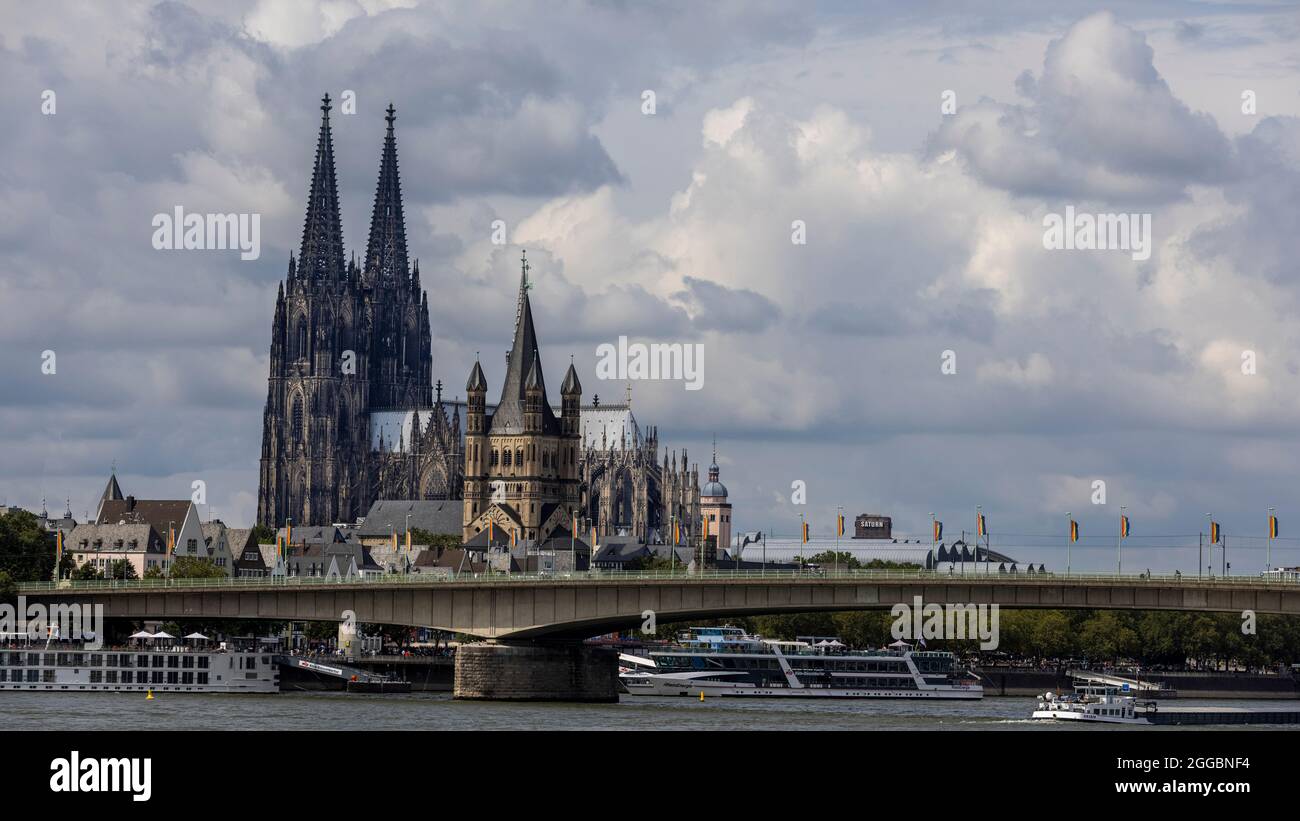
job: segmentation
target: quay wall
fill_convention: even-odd
[[[1152,674],[1150,680],[1161,682],[1176,691],[1178,698],[1228,699],[1300,698],[1300,680],[1287,676],[1275,676],[1220,673],[1180,673],[1176,674]],[[981,676],[986,696],[1037,696],[1049,690],[1073,691],[1073,680],[1063,671],[1024,670],[996,668],[976,668],[976,672]]]

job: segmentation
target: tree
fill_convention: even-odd
[[[71,578],[78,580],[89,580],[104,579],[103,573],[93,566],[90,562],[86,562],[71,575]]]
[[[0,570],[0,603],[14,604],[17,599],[17,588],[11,576],[6,571]]]
[[[1074,648],[1074,631],[1069,619],[1063,612],[1054,610],[1044,612],[1033,629],[1032,646],[1039,657],[1058,657],[1071,655]]]
[[[227,574],[224,569],[218,567],[213,563],[200,558],[188,556],[174,558],[168,573],[169,578],[191,578],[195,579],[210,578],[225,578]]]
[[[307,639],[314,642],[322,642],[337,639],[339,626],[337,622],[319,621],[313,621],[307,623],[304,634]]]
[[[252,537],[255,543],[260,544],[271,544],[275,542],[277,534],[276,530],[267,525],[257,524],[252,529]]]
[[[862,567],[862,563],[849,552],[828,550],[808,558],[809,563],[820,565],[824,567],[828,566],[851,570]]]
[[[20,510],[0,516],[0,571],[4,571],[16,582],[47,581],[52,578],[55,560],[55,546],[49,534],[41,526],[35,514],[28,511]],[[69,554],[65,551],[65,560],[71,561]]]
[[[422,544],[434,549],[440,554],[444,550],[462,547],[462,537],[457,534],[435,534],[429,531],[413,527],[410,529],[412,545]]]
[[[1079,635],[1079,641],[1081,648],[1090,661],[1115,660],[1129,656],[1138,646],[1137,633],[1124,623],[1120,616],[1113,611],[1102,610],[1094,612],[1082,625]]]

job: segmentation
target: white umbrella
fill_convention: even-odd
[[[183,637],[188,640],[202,640],[206,641],[211,639],[198,632],[194,632]]]
[[[154,638],[155,634],[149,632],[144,630],[141,630],[128,637],[132,639],[137,639]]]
[[[164,631],[160,631],[160,632],[153,634],[151,638],[160,639],[174,639],[175,637],[169,634]]]

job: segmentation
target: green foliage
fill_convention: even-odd
[[[413,527],[410,531],[412,544],[421,544],[439,550],[458,548],[462,545],[462,539],[460,535],[450,534],[435,534],[423,529]]]
[[[35,514],[20,510],[0,516],[0,571],[7,573],[14,582],[47,581],[52,578],[55,560],[55,542],[41,526]],[[65,550],[65,559],[71,562],[69,552]]]
[[[17,591],[16,584],[7,571],[0,570],[0,603],[14,604],[17,599]]]
[[[826,567],[833,567],[837,566],[841,569],[857,569],[862,567],[862,563],[850,553],[845,551],[837,551],[830,550],[815,555],[808,558],[808,563],[816,564]]]
[[[213,563],[197,557],[181,556],[173,559],[170,569],[167,575],[171,578],[187,578],[191,579],[212,578],[223,578],[228,575],[223,569],[218,567]]]
[[[255,543],[262,544],[271,544],[275,543],[277,532],[274,528],[266,525],[259,524],[252,527],[252,537]]]

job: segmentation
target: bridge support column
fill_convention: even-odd
[[[617,677],[617,651],[610,648],[593,647],[580,644],[510,644],[478,643],[459,646],[456,651],[453,696],[458,699],[525,701],[613,702],[618,700]]]

